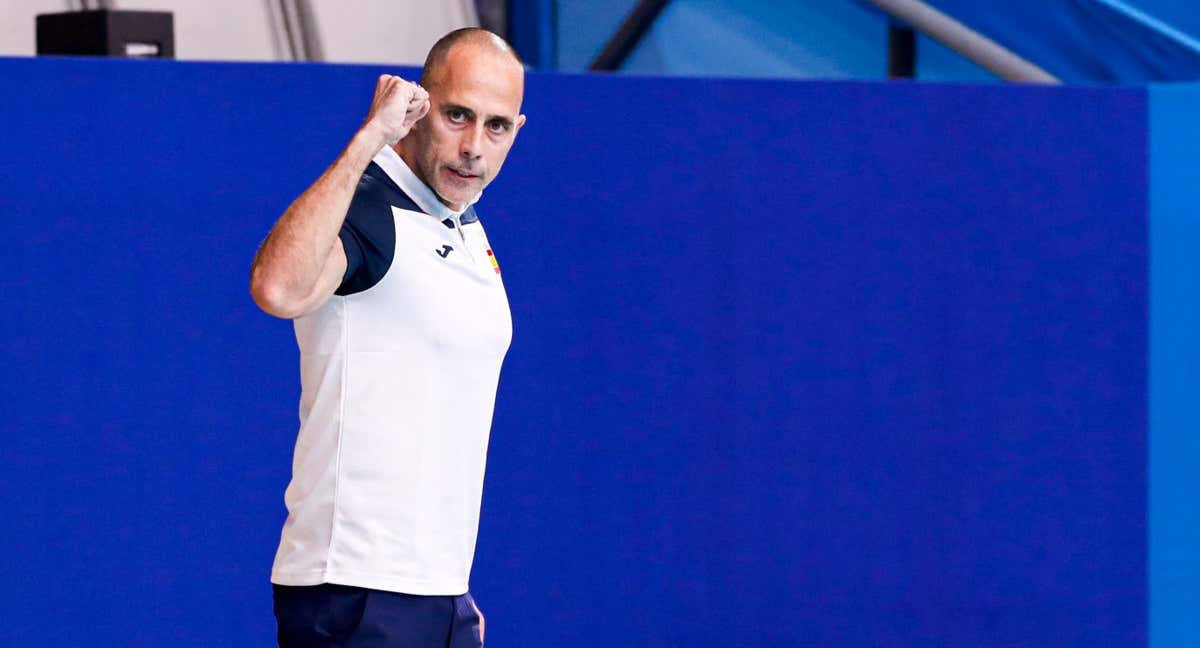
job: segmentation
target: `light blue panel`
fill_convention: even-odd
[[[917,55],[916,76],[919,80],[986,83],[996,83],[1003,82],[1000,78],[938,42],[919,34],[917,42]]]
[[[1049,3],[1038,0],[1013,0],[1003,3],[985,3],[974,0],[930,0],[930,4],[976,31],[992,39],[1067,83],[1110,83],[1141,84],[1157,81],[1188,81],[1200,78],[1200,47],[1190,39],[1177,33],[1166,23],[1122,0],[1077,0]]]
[[[558,40],[558,69],[562,71],[585,71],[618,29],[627,15],[637,4],[637,0],[557,0],[556,5],[556,16]]]
[[[676,0],[670,3],[623,67],[622,71],[658,75],[881,79],[887,75],[887,18],[883,14],[855,0],[817,0],[801,3],[774,3],[761,0]],[[636,5],[636,0],[604,0],[593,2],[563,0],[557,1],[558,70],[584,71]],[[916,78],[929,81],[996,82],[1000,79],[935,41],[919,35]]]
[[[1200,4],[1178,0],[1123,0],[1123,4],[1129,5],[1163,23],[1193,38],[1200,38]]]
[[[883,79],[887,67],[886,17],[862,0],[815,0],[793,3],[778,3],[765,0],[675,0],[664,10],[656,24],[624,67],[624,71],[660,75]],[[1028,0],[998,7],[943,0],[936,5],[1072,82],[1158,78],[1141,69],[1147,65],[1163,74],[1187,77],[1187,68],[1160,50],[1149,33],[1116,20],[1109,6],[1118,0],[1087,0],[1065,6],[1046,7]],[[584,71],[635,6],[637,0],[559,0],[556,4],[559,71]],[[930,81],[997,82],[996,77],[934,41],[921,36],[918,43],[917,78]],[[1146,15],[1166,27],[1200,39],[1200,6],[1171,0],[1122,0],[1119,4]]]
[[[556,70],[556,44],[555,9],[553,0],[513,0],[509,5],[510,14],[508,39],[526,64],[532,68],[543,70]]]
[[[1150,225],[1151,259],[1149,388],[1150,392],[1149,493],[1150,613],[1151,647],[1195,646],[1200,633],[1200,494],[1200,181],[1200,122],[1195,117],[1200,108],[1200,85],[1151,86],[1150,164]]]
[[[846,0],[827,0],[799,3],[783,3],[760,1],[676,0],[668,5],[642,43],[627,60],[624,71],[651,74],[699,76],[838,78],[881,78],[887,74],[887,21],[878,14]]]

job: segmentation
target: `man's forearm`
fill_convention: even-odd
[[[385,146],[400,141],[429,110],[428,93],[416,84],[385,74],[378,79],[370,111],[364,124],[335,162],[280,217],[256,254],[251,271],[250,291],[256,303],[268,313],[283,317],[294,317],[316,307],[335,290],[340,279],[340,257],[337,237],[363,172],[374,156]],[[330,264],[330,258],[339,258],[339,263]]]
[[[294,201],[276,223],[256,255],[251,272],[251,294],[263,306],[284,306],[304,299],[310,295],[319,278],[342,224],[362,174],[371,160],[385,144],[385,135],[368,125],[359,130],[334,163],[298,198]]]

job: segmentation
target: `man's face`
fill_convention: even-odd
[[[523,91],[523,71],[517,62],[490,47],[461,43],[450,50],[434,78],[429,81],[430,111],[397,146],[401,155],[417,175],[452,209],[461,210],[497,175],[526,117],[519,114]]]

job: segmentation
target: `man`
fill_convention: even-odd
[[[467,589],[477,532],[485,457],[500,366],[511,339],[511,320],[497,262],[472,206],[500,169],[522,124],[523,69],[513,50],[500,38],[482,29],[462,29],[444,36],[429,52],[419,86],[387,74],[379,79],[367,119],[335,163],[283,213],[256,255],[251,273],[251,295],[266,313],[293,320],[301,354],[301,423],[286,500],[289,512],[272,572],[280,646],[413,647],[480,646],[484,621]]]

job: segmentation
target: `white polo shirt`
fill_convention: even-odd
[[[270,579],[282,585],[341,584],[421,595],[458,595],[466,592],[475,548],[487,448],[500,367],[512,337],[511,318],[498,264],[472,207],[460,214],[447,209],[389,146],[382,149],[363,176],[340,235],[349,260],[346,276],[337,293],[315,312],[294,321],[301,359],[300,429],[295,449],[292,480],[284,496],[289,512]]]

